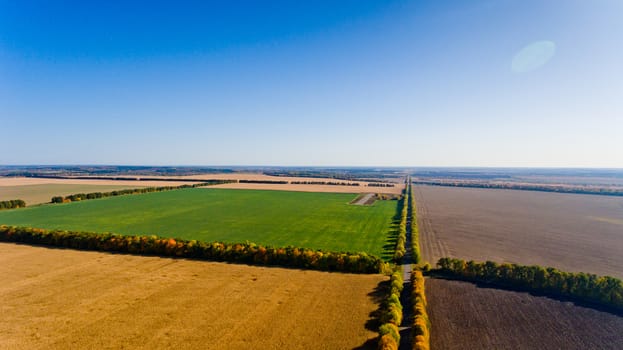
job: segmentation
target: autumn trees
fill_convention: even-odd
[[[9,209],[22,208],[26,206],[26,204],[23,200],[19,199],[13,199],[15,200],[0,201],[0,210],[7,209]]]
[[[593,274],[564,272],[551,267],[531,266],[504,263],[500,264],[491,261],[483,262],[478,262],[449,258],[441,258],[437,264],[440,273],[453,277],[523,290],[572,298],[613,308],[623,311],[623,282],[619,279],[607,276],[598,276]]]
[[[260,265],[273,265],[327,271],[336,271],[356,273],[378,273],[386,270],[386,263],[376,257],[363,253],[328,252],[324,251],[293,247],[276,247],[263,246],[248,242],[242,243],[207,242],[192,240],[183,240],[153,236],[135,236],[106,233],[98,233],[39,229],[22,227],[0,226],[0,241],[11,242],[17,242],[64,247],[84,250],[107,251],[146,255],[173,256],[204,260],[224,261]]]

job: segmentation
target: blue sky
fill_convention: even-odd
[[[138,2],[0,1],[0,131],[4,146],[0,156],[1,164],[286,165],[623,167],[623,4],[620,0],[566,1],[497,0],[493,1],[264,1]]]

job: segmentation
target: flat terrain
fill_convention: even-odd
[[[53,196],[65,196],[76,193],[105,192],[124,189],[147,187],[146,185],[135,184],[134,186],[112,185],[92,185],[70,184],[41,184],[37,185],[9,186],[0,187],[0,200],[21,199],[25,201],[28,205],[32,205],[44,203],[49,203]]]
[[[398,201],[378,201],[370,206],[359,206],[347,204],[357,196],[350,194],[218,189],[209,187],[114,197],[63,204],[47,205],[30,208],[0,211],[0,224],[27,226],[40,228],[122,233],[127,234],[154,234],[170,237],[211,241],[240,242],[250,241],[260,244],[276,246],[295,246],[337,251],[366,252],[378,256],[384,256],[384,246],[387,242]]]
[[[0,177],[0,200],[22,199],[29,205],[48,203],[53,196],[64,196],[77,193],[102,192],[126,189],[146,187],[169,186],[177,186],[185,184],[193,184],[188,182],[152,181],[126,181],[104,180],[85,180],[63,179],[19,178],[14,178]]]
[[[228,349],[354,349],[377,335],[365,327],[369,314],[378,308],[371,296],[376,288],[386,277],[378,275],[357,275],[246,266],[183,260],[55,249],[0,243],[0,300],[0,349],[114,349],[127,348]]]
[[[620,349],[623,342],[623,318],[609,313],[579,306],[569,302],[563,302],[548,298],[517,292],[488,288],[482,288],[470,283],[429,278],[426,282],[428,305],[428,311],[432,325],[431,348],[448,350],[459,349]]]
[[[423,253],[424,258],[434,264],[439,257],[446,256],[467,259],[551,266],[570,272],[586,272],[623,278],[623,202],[623,198],[606,196],[550,193],[542,192],[427,186],[413,186],[417,203]]]

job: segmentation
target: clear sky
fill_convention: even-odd
[[[138,164],[161,165],[321,165],[623,167],[623,0],[361,1],[170,1],[166,4],[150,1],[0,1],[0,164]]]

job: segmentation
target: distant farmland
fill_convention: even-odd
[[[371,206],[348,205],[357,195],[348,194],[218,189],[190,189],[110,198],[13,210],[0,212],[0,224],[56,229],[133,234],[152,234],[177,238],[210,241],[240,242],[249,241],[260,244],[276,246],[294,246],[336,251],[365,252],[378,256],[387,256],[384,249],[391,231],[392,219],[396,212],[397,201],[378,201]]]
[[[510,262],[528,265],[533,264],[556,267],[564,271],[592,273],[622,278],[623,272],[623,198],[591,195],[561,194],[540,192],[446,187],[414,186],[414,192],[417,199],[419,220],[424,258],[434,264],[438,258],[446,256],[483,261]]]
[[[130,185],[124,185],[104,184],[100,185],[94,184],[68,184],[55,183],[51,184],[40,184],[13,186],[0,186],[0,200],[23,199],[29,206],[44,203],[49,203],[53,196],[64,196],[78,193],[101,192],[106,192],[118,190],[145,187],[151,186],[149,184],[141,183]]]

